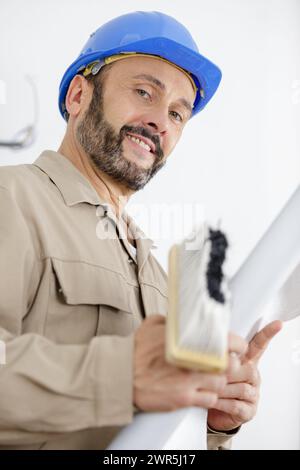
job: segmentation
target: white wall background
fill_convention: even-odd
[[[96,0],[54,0],[46,2],[35,0],[12,0],[0,3],[0,140],[11,138],[16,131],[30,123],[33,118],[32,94],[24,76],[29,75],[35,80],[39,97],[39,116],[37,140],[32,147],[18,152],[0,149],[0,165],[33,162],[43,149],[57,149],[64,133],[65,125],[57,110],[57,93],[60,80],[67,66],[75,59],[91,32],[104,22],[117,15],[133,10],[159,10],[176,17],[190,29],[202,53],[220,66],[223,72],[223,79],[218,93],[206,110],[190,122],[181,141],[166,166],[143,191],[134,196],[131,206],[143,202],[151,211],[154,204],[197,204],[205,208],[205,214],[212,220],[220,219],[231,240],[231,250],[228,268],[230,274],[236,270],[300,181],[300,0],[197,0],[151,0],[104,1]],[[300,321],[297,319],[287,325],[260,362],[263,381],[260,405],[256,418],[243,429],[234,441],[234,449],[300,449],[300,363],[297,352],[300,348]],[[181,235],[168,224],[169,232],[163,237],[146,226],[146,232],[158,240],[157,256],[166,268],[168,247]],[[192,226],[188,221],[183,230],[188,231]],[[141,225],[146,222],[138,213]]]

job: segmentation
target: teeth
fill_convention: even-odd
[[[151,147],[145,143],[141,140],[137,138],[130,135],[127,136],[133,141],[141,146],[141,147],[150,152],[151,151]]]

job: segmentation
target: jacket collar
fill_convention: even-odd
[[[71,206],[82,202],[86,202],[93,205],[98,205],[102,203],[98,194],[91,184],[89,182],[72,163],[70,160],[63,155],[57,152],[45,150],[33,164],[38,167],[49,176],[49,177],[57,187],[61,193],[66,205]]]
[[[119,225],[114,212],[110,207],[109,203],[100,198],[96,191],[90,183],[78,169],[74,166],[70,160],[60,153],[50,150],[46,150],[40,155],[34,163],[34,165],[40,168],[43,172],[47,174],[59,190],[67,206],[73,206],[79,203],[85,202],[98,207],[97,211],[98,215],[105,215],[112,219],[116,225]],[[141,261],[143,265],[149,248],[156,248],[152,239],[148,238],[128,214],[124,209],[122,216],[125,222],[130,225],[130,229],[134,238],[136,239],[140,249],[140,254],[142,258]]]

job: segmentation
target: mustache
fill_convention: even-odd
[[[164,155],[160,144],[160,140],[158,136],[156,135],[151,134],[149,130],[143,127],[137,127],[125,125],[121,128],[120,133],[120,140],[122,141],[127,133],[132,133],[146,138],[152,141],[155,146],[155,153],[157,157],[159,160],[163,159]]]

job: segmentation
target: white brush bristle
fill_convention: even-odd
[[[184,351],[199,354],[224,360],[227,353],[228,330],[230,317],[229,294],[226,279],[222,270],[223,278],[220,287],[219,297],[223,300],[216,300],[208,287],[208,267],[212,257],[212,242],[210,238],[210,229],[207,224],[203,224],[198,230],[194,232],[194,237],[189,237],[176,247],[176,276],[172,271],[171,276],[176,279],[177,292],[175,303],[173,298],[173,314],[177,315],[175,332],[177,332],[176,343],[176,349]]]

